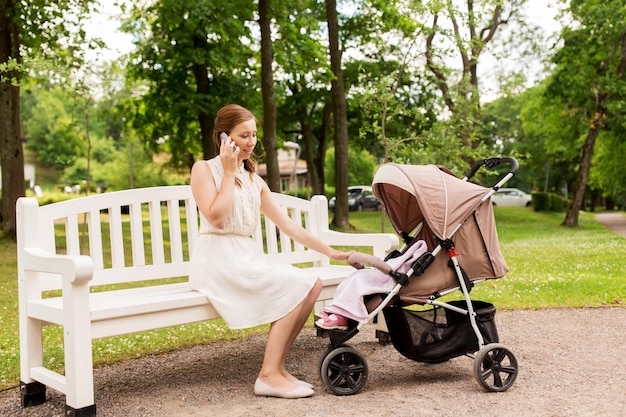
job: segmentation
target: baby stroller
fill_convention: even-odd
[[[353,254],[348,261],[355,266],[370,265],[388,274],[397,282],[391,292],[365,297],[369,321],[373,321],[382,310],[389,339],[398,352],[407,358],[417,362],[438,363],[463,355],[474,357],[473,372],[479,384],[487,391],[500,392],[512,387],[518,373],[518,364],[513,352],[500,343],[494,319],[495,307],[489,303],[470,299],[470,293],[473,286],[485,280],[502,278],[508,270],[500,250],[490,196],[518,172],[518,163],[513,157],[484,159],[476,162],[463,179],[458,178],[444,168],[433,165],[419,166],[388,163],[380,167],[373,181],[373,192],[384,205],[392,225],[404,242],[402,249],[389,254],[385,261],[405,253],[412,243],[422,240],[426,242],[428,250],[414,261],[406,273],[400,273],[378,258],[360,253]],[[324,385],[336,395],[351,395],[360,391],[367,381],[368,367],[364,357],[357,350],[344,344],[359,332],[364,324],[352,322],[347,330],[327,330],[317,327],[318,336],[329,336],[330,343],[319,359],[319,373]],[[482,167],[489,169],[501,164],[510,164],[510,170],[490,189],[467,181]],[[462,291],[463,299],[444,302],[438,298],[458,290]]]

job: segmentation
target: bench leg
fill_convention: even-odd
[[[25,383],[21,382],[20,386],[21,405],[24,408],[35,406],[42,404],[46,401],[46,386],[39,382]]]
[[[385,317],[382,312],[378,314],[377,319],[375,331],[375,336],[378,340],[379,344],[384,345],[391,343],[391,341],[386,323]]]
[[[67,405],[65,407],[65,412],[64,416],[69,417],[96,417],[96,405],[94,404],[89,406],[77,409],[74,408]]]

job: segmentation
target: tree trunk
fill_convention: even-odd
[[[322,119],[318,139],[317,149],[314,161],[314,168],[316,171],[321,183],[321,193],[325,193],[325,156],[328,144],[329,126],[332,110],[330,103],[326,102],[323,107],[322,114]]]
[[[310,119],[308,117],[304,117],[301,122],[302,126],[302,131],[303,141],[305,145],[305,155],[307,163],[308,181],[314,195],[317,194],[323,194],[323,182],[321,182],[317,171],[314,167],[316,154],[315,139]]]
[[[297,88],[291,88],[295,101],[302,134],[306,160],[307,164],[308,182],[314,196],[315,195],[325,193],[324,184],[324,157],[326,149],[327,121],[329,114],[329,106],[325,106],[323,112],[323,117],[319,137],[316,138],[314,131],[312,118],[307,108],[307,104],[298,92]]]
[[[0,81],[0,162],[2,177],[2,198],[0,202],[0,212],[1,228],[4,233],[15,236],[16,221],[15,214],[15,205],[18,198],[25,195],[24,166],[24,158],[19,121],[19,90],[17,86],[4,81]],[[19,16],[19,10],[13,0],[4,0],[4,8],[0,9],[0,63],[7,63],[11,58],[20,63],[19,46],[20,42],[19,33],[19,27],[16,21],[8,16]],[[0,75],[9,78],[19,78],[19,72],[10,70]]]
[[[589,130],[582,149],[580,162],[575,184],[573,196],[567,211],[566,217],[561,224],[570,227],[578,227],[579,212],[582,208],[584,200],[585,191],[591,167],[591,162],[593,155],[596,140],[599,134],[604,116],[604,112],[598,112]]]
[[[329,47],[331,62],[331,68],[335,78],[332,82],[331,92],[333,108],[333,114],[335,141],[335,176],[336,196],[335,215],[333,221],[334,226],[343,229],[349,229],[348,195],[347,191],[348,183],[348,143],[347,110],[341,64],[341,52],[339,42],[339,35],[338,20],[336,8],[336,0],[326,0],[326,11],[329,34]]]
[[[583,206],[585,190],[587,185],[596,140],[602,128],[606,114],[606,103],[609,99],[610,94],[606,93],[596,93],[596,100],[595,113],[581,152],[581,158],[572,199],[567,211],[566,217],[561,224],[570,227],[578,227],[579,212]],[[626,32],[622,32],[620,37],[619,46],[619,59],[616,71],[616,79],[621,81],[626,73]],[[602,72],[606,68],[602,67],[598,69],[598,73]],[[594,85],[594,89],[597,89],[597,81]]]
[[[266,163],[267,168],[266,181],[271,190],[277,192],[281,192],[280,181],[280,174],[277,156],[276,143],[276,108],[274,88],[273,71],[272,67],[273,59],[271,32],[271,19],[270,0],[259,0],[259,20],[261,35],[261,80],[263,103],[263,143],[265,151]]]
[[[212,137],[214,121],[205,110],[205,106],[201,106],[197,116],[200,129],[201,142],[204,159],[210,159],[216,155],[216,150]],[[208,98],[211,86],[208,74],[208,68],[206,64],[202,63],[195,63],[193,66],[196,85],[196,91],[199,97]],[[207,41],[204,39],[195,35],[194,40],[194,48],[198,50],[207,50]],[[187,156],[189,168],[193,165],[193,157]]]

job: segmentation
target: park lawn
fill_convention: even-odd
[[[510,271],[504,278],[481,283],[471,292],[472,299],[491,302],[500,310],[576,307],[624,306],[626,294],[626,244],[626,240],[594,221],[592,213],[580,213],[580,228],[572,229],[560,226],[564,213],[538,213],[529,208],[499,208],[495,209],[501,247]],[[227,328],[221,320],[203,322],[93,341],[94,365],[111,363],[148,354],[155,354],[218,340],[228,340],[266,331],[267,325],[251,329],[233,331]],[[0,243],[0,389],[15,386],[19,383],[19,355],[16,256],[15,242],[3,237]],[[349,217],[355,232],[381,232],[381,219],[385,220],[385,232],[394,233],[387,219],[381,217],[381,212],[352,212]],[[49,326],[44,333],[45,343],[49,343],[45,353],[45,361],[58,369],[63,369],[62,330],[56,326]],[[458,293],[447,297],[458,297]]]
[[[542,212],[538,213],[526,208],[495,208],[501,248],[510,270],[504,278],[476,288],[476,295],[492,301],[502,309],[565,307],[592,307],[626,305],[626,239],[616,234],[594,220],[595,214],[582,212],[579,219],[579,227],[574,229],[561,226],[564,217],[564,213]]]

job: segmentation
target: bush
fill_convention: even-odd
[[[38,202],[40,206],[59,202],[76,198],[80,197],[85,195],[65,193],[61,191],[56,191],[54,192],[45,192],[41,197],[37,197]]]
[[[534,211],[538,212],[543,211],[548,211],[550,203],[549,202],[549,194],[544,192],[538,192],[532,194],[532,204]]]
[[[532,194],[532,205],[535,212],[545,211],[562,212],[567,208],[569,201],[561,196],[554,193],[537,192]]]
[[[325,194],[328,198],[329,199],[336,195],[336,189],[334,185],[325,185],[324,190],[325,190]]]
[[[561,212],[566,210],[569,204],[569,200],[565,198],[560,195],[551,193],[553,194],[550,194],[550,210],[552,211]]]
[[[377,159],[366,150],[357,150],[356,148],[350,147],[348,151],[348,164],[349,168],[348,177],[348,185],[367,185],[371,184],[377,167]],[[334,148],[329,148],[326,153],[324,164],[325,179],[326,187],[335,185],[335,159]]]
[[[285,194],[303,199],[307,199],[307,195],[310,191],[306,188],[299,188],[296,190],[290,190],[285,192]]]

